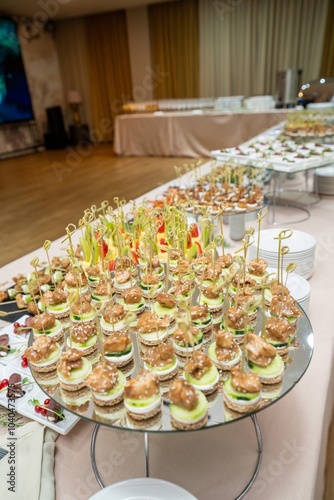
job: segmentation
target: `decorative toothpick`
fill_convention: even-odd
[[[47,257],[47,259],[50,270],[51,279],[54,286],[55,288],[56,286],[56,282],[52,271],[51,260],[48,252],[51,246],[51,241],[46,239],[43,245],[43,249],[45,250]]]
[[[74,255],[75,251],[72,239],[72,235],[77,231],[77,227],[74,224],[70,223],[65,229],[67,236],[60,242],[63,243],[68,240],[70,246]]]
[[[273,277],[275,273],[272,273],[262,277],[260,283],[259,282],[256,289],[261,290],[261,304],[262,320],[261,335],[266,341],[266,304],[265,293],[268,288],[269,290],[273,282],[272,276]]]
[[[278,240],[278,268],[277,270],[278,282],[281,283],[281,255],[282,241],[291,237],[293,233],[294,232],[290,229],[285,229],[281,231],[280,231],[276,238],[275,236],[273,240]]]
[[[286,255],[288,254],[290,250],[288,246],[284,246],[280,249],[281,261],[280,267],[281,275],[279,279],[279,280],[283,285],[284,280],[283,278],[284,260],[284,255]]]
[[[260,259],[259,258],[260,243],[261,225],[262,220],[268,215],[268,209],[265,207],[263,207],[257,214],[257,243],[256,256],[256,260]]]
[[[36,288],[38,288],[39,292],[40,300],[42,297],[42,291],[39,279],[38,278],[38,271],[37,266],[38,268],[39,261],[38,257],[34,257],[30,263],[30,265],[34,268],[35,274],[35,278],[29,280],[28,285],[29,291],[36,308],[36,311],[39,311],[38,304],[35,296]],[[44,326],[42,326],[44,333]]]
[[[293,273],[297,266],[296,263],[291,262],[287,267],[286,270],[286,276],[285,285],[287,288],[288,276],[292,271]]]

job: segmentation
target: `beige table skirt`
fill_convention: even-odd
[[[131,156],[169,156],[210,157],[210,151],[239,145],[284,120],[287,114],[286,110],[273,110],[271,111],[255,112],[203,113],[179,112],[125,115],[117,116],[115,121],[114,150],[118,155]]]

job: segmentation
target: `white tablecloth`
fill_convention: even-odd
[[[212,150],[236,146],[248,140],[284,120],[287,114],[287,110],[271,110],[273,111],[250,112],[162,112],[142,114],[124,115],[117,116],[115,120],[114,149],[118,155],[131,156],[170,156],[209,157]]]

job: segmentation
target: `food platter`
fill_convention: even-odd
[[[228,272],[226,280],[222,277],[227,275],[222,271],[227,271],[224,260],[218,273],[215,267],[215,256],[218,246],[223,245],[223,236],[211,242],[211,235],[213,227],[211,220],[207,218],[208,225],[203,230],[203,247],[206,251],[204,256],[204,261],[192,262],[190,258],[186,259],[182,264],[180,254],[184,253],[186,257],[190,257],[186,251],[196,246],[201,235],[191,227],[191,236],[193,243],[188,248],[188,232],[185,214],[176,212],[173,206],[166,211],[165,218],[160,219],[161,213],[157,215],[155,211],[147,208],[145,204],[137,209],[134,213],[138,221],[138,225],[132,224],[136,229],[140,228],[139,235],[136,241],[137,232],[127,233],[127,228],[124,222],[124,213],[120,205],[115,213],[110,206],[106,207],[107,202],[103,202],[100,207],[103,214],[98,221],[93,217],[92,212],[86,212],[87,220],[82,220],[81,229],[85,226],[84,236],[80,238],[81,248],[79,256],[75,254],[71,236],[78,230],[72,223],[66,228],[67,238],[71,243],[69,247],[69,257],[73,267],[72,271],[67,272],[63,284],[64,288],[57,289],[57,302],[53,302],[53,293],[50,289],[45,294],[39,293],[44,299],[43,305],[51,316],[60,313],[59,318],[65,319],[66,327],[62,328],[59,320],[56,327],[63,331],[61,336],[65,346],[74,347],[72,335],[75,321],[80,324],[87,322],[95,324],[91,327],[97,328],[92,337],[86,337],[93,340],[89,347],[94,346],[94,362],[96,362],[95,347],[99,349],[102,361],[104,357],[102,350],[102,342],[106,337],[111,336],[110,332],[116,333],[113,326],[105,331],[106,326],[109,327],[115,323],[113,313],[109,313],[109,319],[104,318],[104,309],[112,309],[113,300],[117,301],[114,305],[125,312],[121,302],[125,288],[131,289],[138,285],[139,293],[148,300],[143,302],[147,312],[153,313],[155,304],[153,302],[153,292],[165,290],[166,294],[174,288],[172,283],[181,285],[184,279],[189,288],[183,292],[174,290],[174,305],[176,310],[173,320],[179,321],[178,312],[185,311],[187,320],[183,322],[183,331],[184,335],[195,326],[196,334],[192,334],[201,336],[201,343],[204,335],[200,325],[196,330],[196,323],[191,323],[190,310],[191,306],[195,306],[197,300],[205,287],[211,285],[225,286],[225,297],[227,298],[231,295],[233,287],[232,282],[234,274]],[[71,361],[80,361],[76,359],[68,359],[68,352],[64,352],[59,364],[51,369],[59,374],[55,381],[62,382],[62,391],[59,384],[49,389],[43,387],[44,391],[57,403],[77,418],[81,417],[99,424],[122,429],[150,432],[172,432],[176,430],[175,425],[171,417],[169,386],[166,391],[157,389],[162,400],[161,408],[154,414],[154,418],[148,415],[142,420],[130,418],[131,414],[121,402],[113,407],[114,403],[107,405],[105,414],[108,418],[96,414],[97,405],[88,387],[87,380],[89,373],[90,364],[88,356],[75,365],[73,371],[78,368],[80,382],[72,381],[73,385],[79,385],[78,390],[85,389],[84,397],[79,398],[75,388],[70,391],[72,397],[65,399],[66,393],[66,381],[71,375],[71,367],[69,367]],[[305,313],[301,311],[301,317],[298,322],[297,338],[290,347],[288,357],[286,361],[282,383],[277,387],[271,386],[269,391],[264,390],[260,400],[260,386],[258,377],[259,389],[248,392],[256,394],[257,401],[256,411],[260,411],[284,396],[299,380],[307,368],[312,356],[313,348],[313,335],[311,326]],[[244,394],[234,395],[235,398],[243,401],[247,400],[242,409],[245,413],[240,413],[227,409],[223,399],[227,397],[223,392],[224,383],[229,377],[230,373],[224,364],[226,372],[221,371],[218,377],[218,389],[213,389],[211,395],[206,398],[203,393],[199,393],[204,399],[205,417],[200,428],[208,428],[225,424],[252,414],[252,410],[248,410],[251,406],[247,406],[251,399],[245,398]],[[134,352],[133,369],[122,378],[128,377],[130,382],[139,374],[144,364],[144,358],[142,354],[146,351],[144,335],[151,335],[151,339],[155,335],[155,344],[160,346],[161,342],[157,332],[158,328],[153,325],[153,329],[141,331],[132,326],[132,320],[126,323],[131,340],[130,344]],[[194,349],[194,341],[185,340],[180,344],[181,354],[177,350],[175,339],[173,341],[175,352],[173,356],[178,358],[177,377],[182,379],[184,375],[183,368],[185,361],[189,360]],[[206,340],[198,346],[207,358],[211,358],[210,365],[217,371],[217,367],[211,365],[215,363],[209,353],[209,346],[213,346],[214,335],[210,334],[206,336]],[[154,274],[149,268],[153,266],[153,253],[158,247],[168,258],[165,264],[159,263],[159,255],[155,256],[158,261],[158,266]],[[262,329],[262,312],[259,311],[254,329],[257,335]],[[45,333],[59,334],[59,332],[45,332],[44,327],[35,326],[34,334],[43,337]],[[232,337],[233,341],[242,340],[236,336],[244,333],[235,326],[228,325],[227,329],[232,328],[236,335],[233,340],[231,331],[227,332]],[[218,297],[218,303],[221,315],[214,327],[217,330],[222,319],[223,300]],[[244,355],[241,364],[241,375],[244,376],[243,370],[248,371],[247,362]],[[100,278],[102,287],[106,287],[106,291],[97,293],[95,288]],[[167,344],[172,344],[172,327],[166,332]],[[111,235],[107,236],[107,250],[108,259],[105,259],[105,246],[106,240],[100,237],[109,231]],[[171,246],[161,242],[161,234],[166,234],[170,240]],[[60,337],[53,341],[59,357],[61,348],[56,342],[60,341]],[[77,342],[80,349],[86,349],[87,345],[86,340]],[[38,260],[36,257],[31,264],[35,270],[35,276],[37,276],[37,266]],[[124,349],[108,351],[123,357]],[[46,241],[43,247],[47,252],[51,242]],[[90,288],[83,292],[86,284],[81,281],[84,277]],[[29,346],[35,341],[32,332],[29,338]],[[118,252],[113,260],[111,256],[115,248]],[[87,304],[88,310],[82,309],[83,302]],[[46,327],[51,330],[56,321],[53,316],[53,325]],[[48,358],[53,348],[44,359],[50,364]],[[206,407],[208,407],[208,420],[206,423]],[[68,343],[68,329],[71,333],[71,338]],[[158,237],[160,247],[156,243],[154,237]],[[160,270],[166,278],[159,278]],[[114,219],[110,220],[106,217],[105,212]],[[98,268],[98,274],[89,274]],[[227,258],[231,259],[230,265],[234,262],[232,255]],[[189,298],[191,296],[194,291],[192,305]],[[69,356],[78,356],[78,354],[70,352]],[[80,372],[84,364],[89,367]],[[194,430],[196,428],[187,426],[187,430]],[[151,329],[153,322],[157,322],[156,318],[151,320]],[[234,260],[239,263],[241,273],[241,260]],[[53,268],[49,262],[50,275]],[[85,354],[79,351],[79,355],[83,358]],[[136,305],[136,300],[127,304]],[[96,297],[99,302],[100,306],[96,306]],[[190,346],[183,350],[182,357],[182,346]],[[72,293],[65,287],[72,287]],[[124,253],[125,248],[131,258]],[[63,351],[68,351],[67,347],[62,347]],[[236,362],[240,363],[240,353]],[[210,312],[210,325],[213,323]],[[237,288],[241,285],[239,277]],[[115,242],[111,237],[116,234]],[[98,211],[94,205],[94,214]],[[281,370],[277,377],[281,379]],[[157,373],[153,373],[152,377],[157,377]],[[105,392],[96,388],[96,392]],[[172,262],[177,272],[173,271]],[[223,365],[217,362],[218,368]],[[133,245],[138,242],[138,248]],[[143,399],[141,393],[138,399]],[[169,224],[169,231],[165,231]],[[281,361],[282,370],[283,372],[283,362]],[[132,258],[136,256],[137,262]],[[244,257],[244,265],[247,257]],[[128,267],[124,271],[127,262]],[[124,323],[121,329],[125,329]],[[84,298],[80,297],[82,292]],[[247,318],[247,329],[249,324]],[[230,357],[229,361],[235,359]],[[194,277],[197,271],[198,276]],[[114,287],[113,292],[110,286]],[[210,262],[206,262],[208,257]],[[40,317],[36,319],[42,321]],[[245,388],[242,392],[247,392]],[[67,402],[71,398],[71,403]],[[136,248],[137,253],[133,252]],[[164,232],[160,231],[162,227]],[[139,246],[141,249],[138,253]],[[231,364],[227,367],[231,368]]]
[[[289,350],[289,357],[286,363],[282,386],[279,388],[279,392],[270,399],[262,399],[261,405],[258,411],[261,411],[276,402],[287,394],[300,380],[307,369],[312,357],[314,336],[310,322],[306,314],[302,310],[302,316],[299,318],[295,345]],[[58,388],[49,392],[49,396],[69,412],[78,417],[91,421],[95,423],[115,428],[137,431],[150,432],[183,432],[175,429],[171,424],[170,418],[169,401],[168,397],[163,396],[163,402],[161,414],[158,418],[153,418],[152,421],[142,422],[134,422],[132,418],[130,423],[127,418],[125,410],[120,412],[114,420],[106,420],[96,415],[94,410],[94,406],[92,400],[80,407],[70,406],[65,403]],[[227,409],[224,405],[222,386],[225,378],[220,374],[219,388],[212,401],[209,401],[209,417],[208,422],[204,429],[223,425],[248,416],[250,414],[241,414]],[[132,332],[135,348],[135,366],[132,376],[135,376],[141,369],[138,344],[136,340],[136,334]],[[255,327],[255,331],[260,332],[262,319],[260,316]],[[43,390],[47,393],[47,389]]]
[[[326,165],[334,162],[334,149],[333,145],[322,144],[310,139],[306,142],[300,143],[291,138],[280,138],[274,135],[267,134],[260,135],[238,147],[215,150],[211,152],[211,156],[220,161],[235,161],[245,165],[270,169],[282,172],[291,173],[301,171]]]

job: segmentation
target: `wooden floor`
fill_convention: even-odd
[[[117,196],[128,201],[139,196],[163,183],[175,178],[174,166],[192,162],[191,158],[119,158],[115,156],[111,144],[101,146],[90,146],[89,154],[81,155],[74,148],[69,155],[66,150],[48,151],[0,161],[0,193],[2,204],[0,212],[0,267],[42,246],[46,239],[53,240],[65,234],[65,228],[70,222],[77,224],[85,209],[95,204],[99,205],[103,200],[107,200],[113,205],[112,199]]]
[[[0,267],[42,246],[46,239],[53,240],[64,234],[64,229],[70,222],[77,224],[85,209],[93,204],[99,205],[103,200],[107,200],[112,204],[113,197],[118,196],[128,201],[176,177],[174,167],[194,163],[190,158],[120,158],[115,156],[111,145],[93,146],[89,151],[81,152],[74,150],[69,155],[65,150],[55,151],[48,151],[7,160],[0,161],[0,193],[1,197],[0,224]],[[334,500],[334,422],[332,422],[328,444],[326,470],[326,489],[323,500]]]

